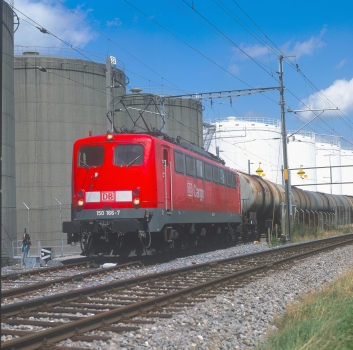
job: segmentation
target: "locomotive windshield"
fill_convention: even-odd
[[[99,166],[103,165],[104,161],[104,147],[100,146],[84,146],[79,149],[78,158],[78,166],[81,167],[90,167]]]
[[[144,148],[142,145],[136,144],[127,144],[123,145],[119,145],[114,148],[114,164],[120,166],[135,166],[140,165],[143,163],[144,155]]]

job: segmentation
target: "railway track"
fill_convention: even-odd
[[[53,347],[55,343],[65,339],[90,341],[97,340],[108,340],[109,337],[99,334],[84,334],[93,330],[118,332],[135,330],[144,323],[153,323],[153,318],[169,318],[181,308],[190,306],[216,296],[223,290],[230,290],[246,283],[257,275],[279,268],[288,263],[326,250],[353,243],[353,234],[323,240],[290,246],[213,262],[161,273],[144,276],[97,286],[14,304],[2,306],[2,336],[6,335],[19,338],[2,343],[2,349],[35,349],[46,346],[64,350],[59,346]],[[14,326],[29,325],[34,327],[32,332],[14,329]]]
[[[126,258],[120,261],[118,257],[114,258],[109,256],[105,257],[100,257],[90,260],[78,261],[60,266],[47,267],[38,269],[25,270],[20,268],[18,272],[5,274],[1,276],[1,297],[2,303],[10,303],[24,297],[27,299],[34,297],[38,297],[38,293],[47,290],[53,293],[54,289],[69,283],[75,284],[84,281],[91,282],[95,277],[100,278],[107,277],[117,271],[122,271],[125,269],[138,267],[142,265],[147,266],[169,261],[187,256],[205,253],[215,250],[215,248],[221,249],[222,245],[212,246],[205,246],[192,247],[186,251],[171,252],[167,254]],[[116,265],[109,268],[99,269],[101,262],[102,264],[106,261],[114,262]]]
[[[38,270],[25,271],[24,273],[6,275],[2,276],[1,297],[1,301],[11,302],[11,299],[20,297],[25,295],[27,299],[32,294],[50,288],[52,288],[56,285],[62,285],[66,283],[71,283],[80,282],[86,279],[90,279],[111,273],[111,272],[122,271],[128,268],[141,265],[139,262],[134,262],[122,264],[100,269],[100,265],[92,262],[88,263],[74,263],[69,265],[47,268],[43,271],[42,269]],[[59,273],[64,270],[65,274],[64,276]]]
[[[22,267],[18,267],[14,269],[16,272],[12,272],[2,273],[1,278],[1,283],[7,283],[10,281],[15,281],[23,277],[34,277],[38,276],[38,272],[40,271],[40,276],[44,276],[56,272],[63,270],[67,271],[70,270],[75,270],[84,269],[88,268],[97,263],[97,261],[93,259],[89,261],[85,259],[85,260],[81,261],[77,260],[77,261],[69,264],[65,264],[53,266],[36,268],[29,268],[29,269]]]

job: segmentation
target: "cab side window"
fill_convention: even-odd
[[[213,166],[213,182],[218,183],[219,183],[219,168],[215,166]]]
[[[176,172],[184,174],[185,172],[185,158],[183,153],[176,151],[174,153],[174,163],[175,170]]]
[[[196,175],[198,178],[202,178],[204,177],[203,170],[203,163],[200,159],[196,159]]]
[[[204,167],[205,173],[205,179],[208,181],[212,181],[212,165],[211,165],[207,163],[205,163],[205,169]]]
[[[163,161],[165,162],[166,166],[170,166],[169,165],[168,150],[167,149],[163,149]]]
[[[236,174],[233,174],[232,172],[232,187],[235,188],[236,188]]]
[[[195,166],[195,158],[191,157],[187,155],[186,156],[186,171],[187,175],[194,176],[195,176],[196,171]]]
[[[226,174],[226,180],[227,186],[232,187],[232,173],[227,171]]]
[[[224,169],[219,169],[220,179],[220,183],[224,185],[225,185],[225,173]]]

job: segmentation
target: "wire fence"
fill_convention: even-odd
[[[62,221],[70,220],[71,216],[71,208],[70,204],[62,204],[61,207],[58,205],[48,206],[44,208],[31,208],[29,207],[21,209],[17,209],[17,227],[18,233],[23,233],[25,228],[27,233],[34,236],[41,234],[60,236],[62,229]]]
[[[53,240],[42,241],[31,241],[32,243],[29,250],[28,257],[36,257],[43,258],[43,250],[51,250],[51,260],[57,257],[61,257],[73,255],[78,255],[81,253],[81,249],[79,245],[75,246],[68,245],[62,240],[58,240],[52,241]],[[14,259],[21,259],[23,254],[22,248],[23,246],[22,240],[12,241],[12,250]]]
[[[58,203],[58,205],[49,206],[44,208],[32,208],[25,206],[24,210],[19,208],[16,212],[17,222],[17,239],[12,242],[13,258],[17,258],[21,256],[22,241],[24,233],[29,233],[31,240],[31,253],[40,256],[40,252],[43,247],[51,247],[55,256],[62,256],[82,253],[81,252],[80,246],[72,246],[67,244],[66,234],[62,232],[62,221],[71,221],[71,205]]]

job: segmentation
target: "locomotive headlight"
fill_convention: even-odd
[[[113,133],[109,132],[108,131],[106,138],[108,141],[112,141],[114,137]]]
[[[133,200],[133,204],[136,209],[140,206],[140,199],[138,198],[134,198]]]
[[[84,200],[83,199],[79,199],[77,202],[78,207],[79,206],[83,206],[84,204]]]

